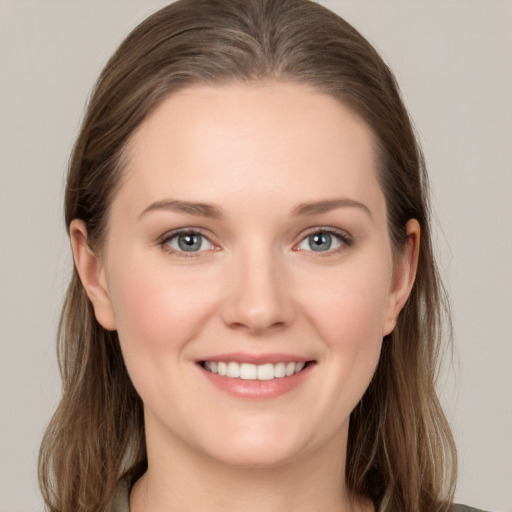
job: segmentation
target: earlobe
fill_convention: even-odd
[[[79,275],[80,279],[93,306],[97,320],[106,330],[116,330],[116,324],[111,301],[105,277],[104,267],[101,257],[92,250],[88,244],[87,229],[84,222],[79,219],[74,219],[70,225],[70,238],[75,266]]]
[[[395,327],[398,315],[404,306],[411,292],[415,280],[418,263],[420,239],[420,227],[419,222],[415,219],[410,219],[406,226],[407,238],[403,250],[399,256],[394,269],[392,284],[388,298],[386,316],[383,329],[383,336],[390,334]]]

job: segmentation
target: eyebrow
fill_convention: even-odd
[[[222,218],[223,216],[220,208],[209,203],[194,202],[169,199],[157,201],[151,204],[138,215],[139,220],[143,216],[152,211],[165,210],[216,219]],[[362,209],[372,219],[372,214],[369,208],[364,204],[358,201],[346,198],[325,200],[298,204],[292,211],[292,214],[296,216],[311,216],[329,212],[337,208],[350,207]]]
[[[138,217],[139,219],[146,214],[152,211],[165,210],[205,217],[218,219],[222,217],[221,210],[217,207],[210,204],[169,199],[165,200],[157,201],[151,204],[140,213]]]
[[[303,215],[310,216],[328,212],[338,208],[349,207],[358,208],[362,210],[372,219],[372,214],[369,208],[364,204],[358,201],[346,198],[339,198],[341,199],[324,200],[313,202],[304,203],[300,204],[293,209],[293,214],[299,216]]]

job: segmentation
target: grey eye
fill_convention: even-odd
[[[340,247],[342,244],[340,237],[334,234],[323,231],[319,231],[308,236],[302,240],[298,247],[301,250],[305,250],[317,252],[322,252],[331,250]]]
[[[207,250],[211,250],[213,247],[212,243],[204,236],[198,233],[179,233],[170,237],[166,243],[174,250],[182,252],[197,252]]]

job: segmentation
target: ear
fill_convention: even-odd
[[[74,219],[70,225],[70,238],[75,266],[78,272],[80,279],[93,306],[97,321],[107,330],[116,330],[116,324],[112,305],[105,277],[105,273],[103,263],[101,257],[92,250],[88,244],[87,229],[84,222],[78,219]]]
[[[418,264],[420,237],[420,225],[416,219],[410,219],[406,226],[407,239],[401,252],[397,257],[394,268],[393,277],[386,308],[386,314],[383,329],[383,336],[390,334],[395,327],[398,315],[405,304],[409,296],[414,283]]]

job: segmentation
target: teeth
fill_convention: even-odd
[[[286,376],[286,364],[284,363],[279,363],[274,366],[274,377],[277,378],[281,378]]]
[[[239,365],[235,362],[229,362],[227,365],[227,370],[226,375],[229,377],[233,378],[237,378],[241,376],[241,370],[240,365]]]
[[[280,378],[287,377],[299,372],[305,367],[306,363],[302,362],[294,363],[295,362],[286,363],[282,362],[277,364],[267,363],[261,365],[257,365],[248,363],[226,362],[222,362],[204,361],[203,366],[207,371],[232,378],[239,378],[245,380],[272,380],[275,378]]]
[[[219,362],[217,366],[218,368],[218,374],[222,376],[226,376],[227,374],[227,364],[224,362]]]
[[[274,379],[275,375],[274,365],[269,363],[268,364],[260,365],[257,368],[257,379],[260,380],[270,380]]]
[[[241,379],[248,380],[252,380],[257,379],[257,371],[258,369],[256,365],[245,363],[238,365],[238,363],[230,363],[236,366],[239,366],[239,376]]]

